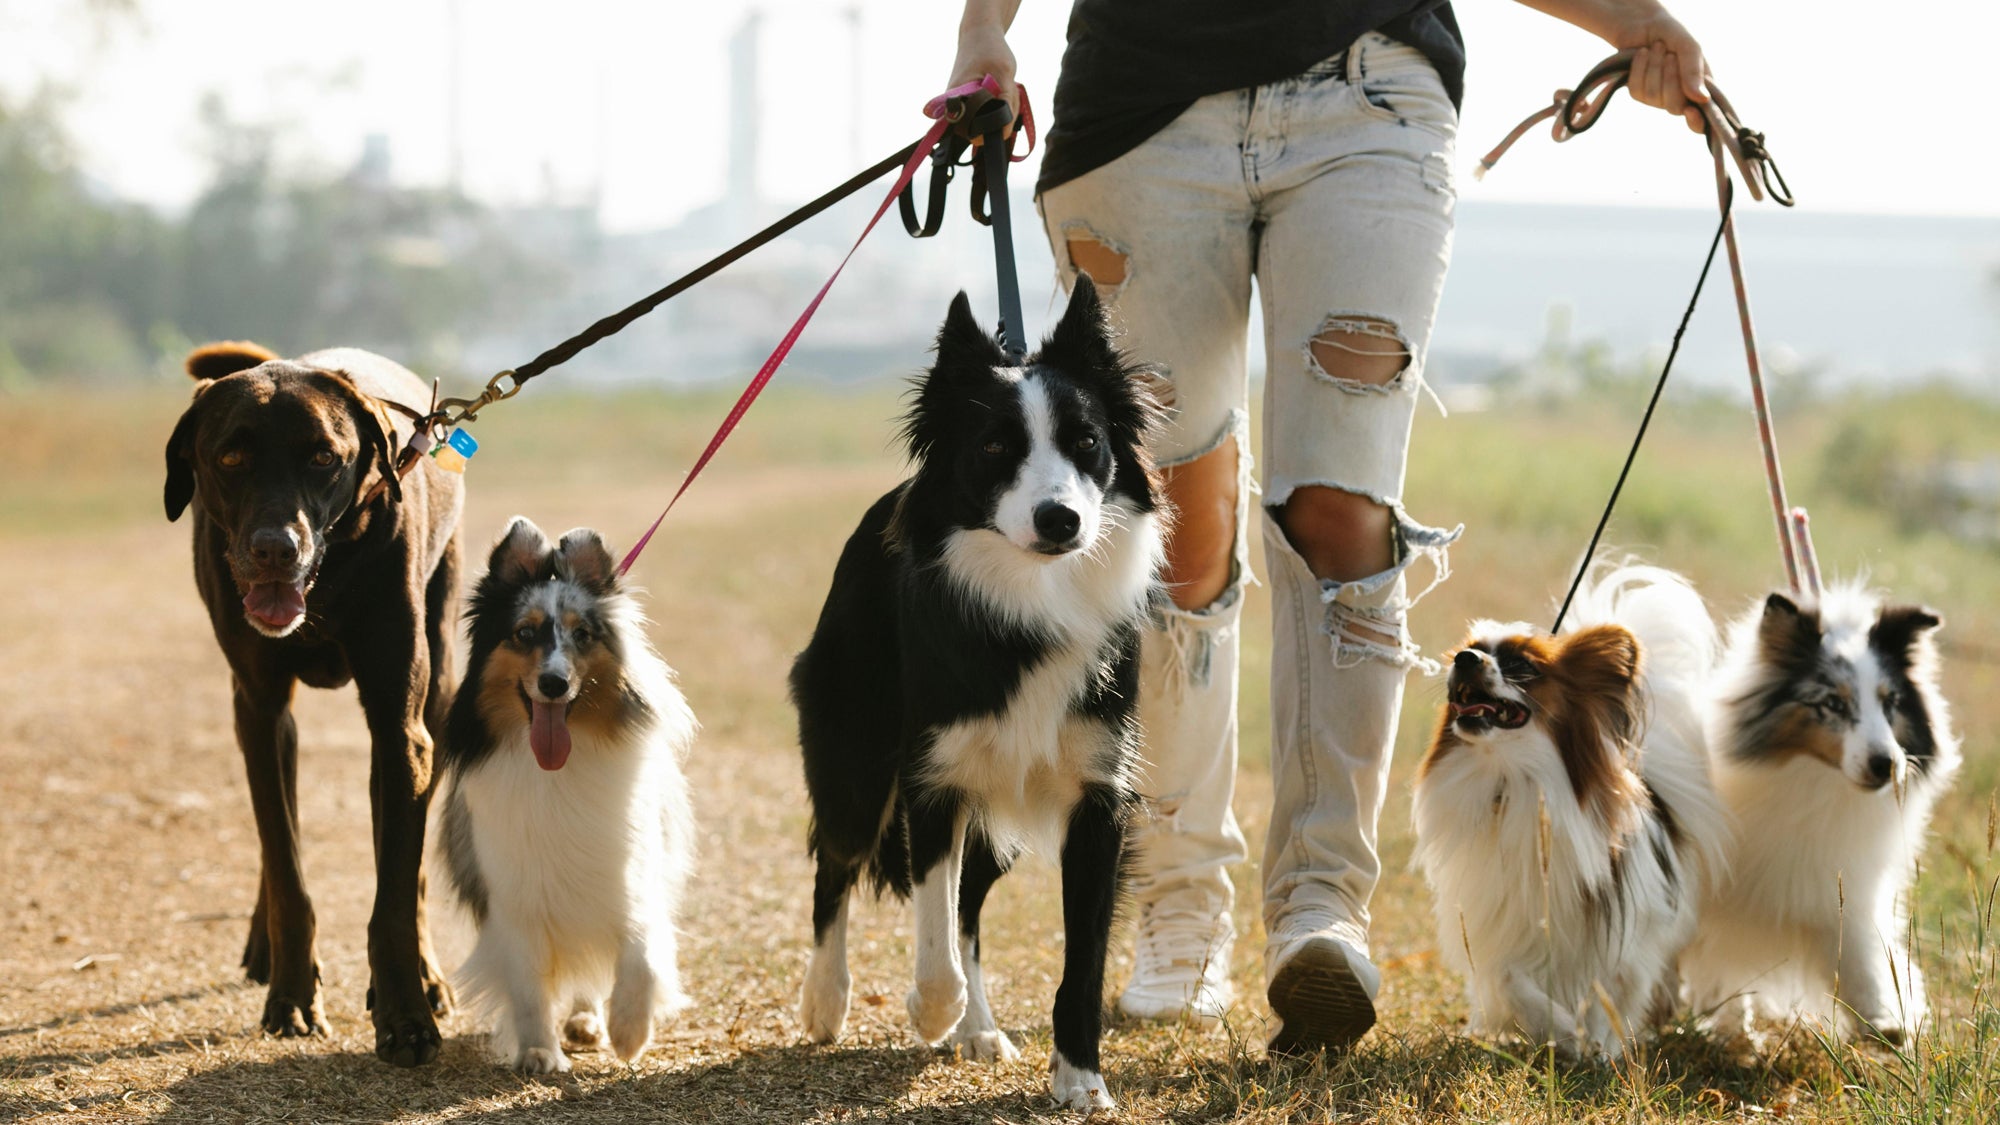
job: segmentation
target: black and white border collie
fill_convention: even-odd
[[[1938,682],[1938,660],[1932,636],[1942,619],[1927,607],[1889,604],[1856,583],[1830,588],[1815,604],[1774,593],[1736,623],[1716,685],[1716,784],[1739,825],[1728,878],[1703,905],[1700,935],[1683,964],[1697,1011],[1712,1012],[1719,1030],[1757,1042],[1759,1022],[1808,1016],[1900,1043],[1918,1028],[1927,1011],[1922,975],[1908,952],[1908,892],[1935,800],[1947,789],[1961,759]]]
[[[683,1008],[674,918],[691,861],[693,824],[681,763],[697,725],[668,668],[646,640],[643,619],[597,532],[578,528],[553,546],[533,523],[517,516],[496,546],[468,609],[471,649],[466,677],[449,714],[441,759],[451,782],[443,813],[441,849],[449,881],[478,924],[478,938],[456,981],[470,1008],[492,1028],[494,1053],[527,1073],[565,1072],[572,1067],[563,1049],[608,1046],[623,1061],[638,1058],[651,1039],[654,1019]]]
[[[1157,412],[1140,372],[1113,347],[1098,296],[1088,278],[1079,276],[1063,319],[1037,353],[1017,363],[976,323],[963,293],[953,303],[937,341],[936,363],[916,387],[904,431],[915,474],[870,507],[844,549],[812,640],[790,676],[813,815],[809,846],[817,861],[813,916],[815,947],[799,1010],[808,1036],[822,1043],[839,1037],[850,1003],[845,938],[849,894],[860,877],[914,901],[917,964],[907,1009],[923,1042],[951,1041],[968,1057],[987,1060],[1018,1057],[990,1010],[979,970],[979,912],[990,888],[1024,849],[1060,854],[1066,966],[1053,1008],[1052,1094],[1063,1105],[1091,1110],[1113,1105],[1099,1068],[1103,972],[1136,800],[1131,781],[1139,746],[1136,701],[1140,628],[1157,595],[1164,518],[1144,444]]]

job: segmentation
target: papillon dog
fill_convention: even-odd
[[[1886,603],[1857,583],[1829,589],[1819,600],[1798,601],[1777,592],[1735,623],[1715,687],[1716,787],[1739,824],[1728,876],[1704,901],[1700,932],[1683,965],[1696,1011],[1713,1014],[1718,1031],[1755,1040],[1759,1020],[1811,1015],[1901,1043],[1927,1014],[1922,974],[1908,953],[1908,894],[1933,805],[1957,769],[1960,753],[1938,685],[1938,658],[1932,638],[1942,619],[1928,608]]]
[[[990,888],[1022,850],[1032,847],[1061,859],[1064,975],[1053,1006],[1052,1090],[1059,1104],[1091,1110],[1113,1105],[1099,1069],[1102,993],[1107,944],[1133,822],[1140,628],[1158,597],[1164,515],[1144,443],[1157,410],[1138,370],[1116,350],[1090,279],[1079,276],[1063,319],[1034,355],[1010,358],[975,320],[963,293],[953,303],[937,341],[935,366],[918,382],[904,432],[915,473],[869,508],[840,556],[821,618],[790,677],[813,815],[808,845],[818,861],[813,910],[814,949],[799,1012],[809,1038],[826,1043],[839,1037],[850,1003],[845,941],[849,895],[860,877],[914,901],[916,966],[907,1009],[922,1042],[950,1041],[971,1059],[1014,1059],[1018,1052],[993,1018],[980,973],[980,910]]]
[[[1433,892],[1440,952],[1466,983],[1474,1033],[1497,1036],[1516,1034],[1574,1057],[1618,1057],[1672,1008],[1677,992],[1676,959],[1696,930],[1696,903],[1718,870],[1729,828],[1709,778],[1704,691],[1718,648],[1715,628],[1697,594],[1681,577],[1659,568],[1626,565],[1579,591],[1570,629],[1553,637],[1525,625],[1477,621],[1452,660],[1446,709],[1418,773],[1414,804],[1418,859]]]
[[[621,1061],[637,1059],[651,1040],[654,1021],[685,1006],[677,964],[676,912],[691,859],[693,818],[680,765],[697,727],[692,713],[646,636],[642,616],[596,531],[574,529],[553,546],[533,523],[517,516],[497,544],[467,609],[471,648],[466,676],[449,713],[441,758],[450,785],[442,816],[441,849],[449,882],[478,925],[478,938],[455,983],[475,1014],[491,1024],[494,1052],[526,1073],[568,1072],[570,1050],[608,1046]]]

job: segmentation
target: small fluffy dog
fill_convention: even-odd
[[[642,619],[597,532],[578,528],[553,546],[533,523],[517,516],[496,546],[468,609],[471,649],[467,673],[449,715],[442,759],[452,781],[443,814],[442,850],[451,884],[478,924],[477,943],[456,983],[473,1010],[492,1025],[495,1052],[527,1073],[564,1072],[572,1065],[562,1049],[608,1045],[622,1061],[637,1058],[650,1042],[654,1018],[683,1008],[674,918],[690,861],[692,818],[680,764],[697,724],[666,667],[645,638]]]
[[[1447,708],[1417,777],[1414,808],[1420,862],[1433,891],[1441,951],[1466,981],[1474,1031],[1494,1035],[1516,1032],[1571,1055],[1613,1057],[1672,1008],[1677,989],[1676,958],[1695,931],[1698,898],[1718,870],[1728,824],[1709,779],[1704,692],[1717,650],[1716,631],[1699,597],[1683,579],[1659,568],[1627,565],[1578,593],[1571,630],[1552,638],[1524,625],[1476,621],[1451,667]]]
[[[1731,1034],[1751,1035],[1757,1019],[1812,1014],[1899,1043],[1918,1027],[1927,1012],[1922,977],[1908,953],[1906,896],[1934,803],[1959,765],[1958,749],[1937,683],[1937,658],[1932,638],[1942,619],[1926,607],[1887,604],[1855,584],[1831,589],[1816,603],[1800,604],[1776,592],[1735,624],[1715,689],[1716,787],[1740,825],[1727,878],[1703,902],[1700,934],[1684,962],[1693,1003]]]
[[[1092,1110],[1113,1105],[1098,1068],[1106,950],[1135,800],[1131,778],[1140,741],[1135,712],[1140,627],[1157,595],[1163,520],[1143,443],[1156,411],[1139,372],[1114,349],[1092,282],[1079,276],[1063,319],[1036,355],[1013,361],[977,323],[960,293],[938,337],[935,365],[917,386],[904,431],[915,474],[872,506],[844,548],[815,634],[794,665],[791,679],[813,817],[808,846],[818,859],[813,912],[815,947],[799,1011],[808,1036],[825,1043],[839,1036],[850,1004],[845,937],[849,893],[865,870],[877,887],[914,899],[917,977],[907,1004],[917,1035],[928,1044],[950,1039],[970,1058],[1018,1057],[990,1010],[980,974],[979,916],[987,891],[1028,844],[1060,851],[1066,960],[1053,1011],[1052,1093],[1060,1104]]]

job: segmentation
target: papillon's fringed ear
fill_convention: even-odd
[[[488,574],[510,584],[531,580],[551,571],[554,552],[544,533],[530,520],[518,515],[512,521],[495,546],[489,560]]]
[[[1929,633],[1943,626],[1943,620],[1937,613],[1927,607],[1906,604],[1885,606],[1880,609],[1869,633],[1870,648],[1889,656],[1903,656],[1910,653]]]
[[[603,595],[612,591],[617,583],[616,564],[598,531],[587,528],[576,528],[564,534],[557,549],[557,570],[595,595]]]
[[[980,324],[972,310],[967,294],[961,290],[952,301],[936,341],[937,371],[942,372],[968,367],[988,369],[1008,363],[1006,354],[991,334]]]
[[[1618,625],[1601,625],[1580,630],[1565,637],[1559,660],[1566,680],[1571,683],[1602,690],[1623,689],[1636,681],[1642,657],[1638,640],[1628,629]]]

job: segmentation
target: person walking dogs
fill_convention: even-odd
[[[1075,0],[1036,196],[1064,283],[1089,273],[1133,355],[1158,367],[1171,391],[1170,422],[1155,452],[1177,512],[1165,563],[1172,601],[1144,638],[1142,702],[1151,820],[1140,836],[1136,969],[1118,1004],[1130,1017],[1218,1020],[1229,1006],[1232,885],[1225,868],[1247,853],[1230,805],[1237,761],[1238,632],[1252,523],[1245,344],[1253,276],[1262,301],[1266,371],[1260,527],[1272,591],[1271,760],[1275,797],[1263,860],[1266,992],[1279,1024],[1272,1051],[1347,1047],[1373,1026],[1380,974],[1369,958],[1368,905],[1379,874],[1376,833],[1406,673],[1434,667],[1407,637],[1408,609],[1448,572],[1447,549],[1460,532],[1420,524],[1401,505],[1408,437],[1454,228],[1452,157],[1464,66],[1464,45],[1450,5],[1439,0]],[[1629,91],[1640,102],[1684,115],[1698,132],[1707,71],[1698,43],[1656,0],[1521,0],[1636,54]],[[965,0],[950,87],[991,74],[1018,112],[1014,57],[1004,37],[1021,0]]]

